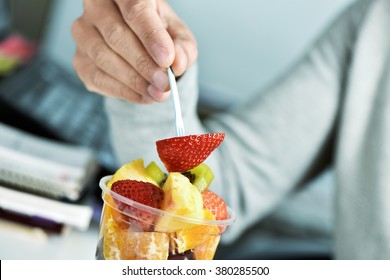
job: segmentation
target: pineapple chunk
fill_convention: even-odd
[[[158,186],[158,184],[148,173],[145,167],[144,166],[144,160],[142,159],[136,159],[124,165],[116,171],[112,178],[110,180],[107,185],[108,188],[111,188],[112,185],[115,181],[128,179],[152,183]]]
[[[197,187],[193,186],[190,182],[187,177],[177,172],[170,172],[163,187],[164,193],[164,197],[161,209],[170,213],[171,213],[197,219],[204,219],[203,202],[202,196]],[[167,216],[161,216],[157,221],[155,228],[156,231],[167,232],[174,232],[178,230],[185,229],[194,226],[194,224]]]

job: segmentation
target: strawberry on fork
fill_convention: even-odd
[[[158,140],[156,143],[158,153],[161,160],[169,172],[184,172],[197,166],[203,162],[222,142],[224,139],[225,133],[208,133],[210,134],[192,135],[169,138],[168,139]]]

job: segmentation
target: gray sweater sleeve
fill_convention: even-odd
[[[221,193],[237,213],[237,222],[232,228],[225,240],[230,241],[243,230],[253,225],[275,208],[296,189],[330,164],[339,113],[343,100],[343,85],[349,61],[350,49],[354,42],[359,22],[369,1],[360,1],[350,9],[346,10],[342,16],[329,27],[301,59],[296,62],[284,75],[268,88],[254,96],[252,99],[229,112],[214,115],[204,124],[212,130],[221,130],[226,132],[226,140],[218,152],[221,173],[218,174],[222,181],[215,187],[217,193]]]
[[[215,179],[211,187],[214,191],[222,196],[237,215],[236,223],[224,235],[224,242],[232,242],[246,229],[261,219],[271,211],[298,186],[331,160],[327,156],[332,146],[332,139],[342,98],[342,91],[345,66],[348,62],[349,49],[353,42],[358,20],[363,14],[368,1],[360,1],[335,22],[298,62],[275,83],[246,102],[238,105],[226,112],[213,114],[201,121],[197,114],[197,98],[198,94],[196,66],[191,69],[180,79],[179,86],[187,134],[210,132],[226,132],[225,142],[206,160],[215,173]],[[155,140],[175,136],[172,101],[151,105],[137,105],[113,99],[106,99],[106,111],[109,118],[114,148],[121,164],[141,156],[145,161],[158,160],[155,147]]]
[[[162,103],[157,103],[149,105],[143,105],[130,103],[125,101],[111,98],[105,98],[105,109],[108,117],[111,137],[114,151],[118,160],[118,164],[123,164],[137,158],[143,158],[146,163],[152,161],[158,161],[160,166],[163,167],[158,157],[155,144],[156,140],[174,137],[176,132],[174,124],[173,100],[168,100]],[[196,65],[191,68],[182,76],[178,85],[178,90],[181,94],[181,100],[183,120],[187,134],[205,133],[208,129],[202,125],[197,115],[196,107],[198,98],[197,67]]]

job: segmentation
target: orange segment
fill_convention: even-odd
[[[159,260],[166,260],[169,252],[169,234],[154,232],[135,232],[130,230],[131,224],[122,220],[117,220],[114,214],[116,211],[109,207],[105,207],[102,219],[104,241],[103,248],[104,259],[123,259],[121,260],[132,259]]]
[[[190,228],[185,229],[177,231],[175,239],[178,253],[182,253],[188,250],[193,249],[200,247],[207,249],[211,244],[213,248],[217,238],[219,243],[219,230],[217,226],[207,225],[197,225]],[[215,220],[213,214],[208,210],[204,208],[204,216],[206,220]],[[199,257],[203,257],[204,253],[198,253]],[[215,252],[216,247],[212,250]],[[201,252],[200,248],[198,251]],[[210,257],[212,258],[214,254]]]
[[[116,249],[124,247],[123,240],[117,238],[117,232],[126,230],[130,226],[126,222],[121,219],[122,214],[117,211],[106,204],[103,209],[103,214],[101,220],[101,229],[103,237],[103,252],[105,259],[121,259],[120,250]]]
[[[134,248],[138,259],[153,260],[167,260],[169,252],[169,234],[165,233],[151,232],[132,232],[128,238],[136,240]]]
[[[114,200],[111,195],[105,193],[104,196],[104,200],[105,202],[103,210],[103,214],[102,218],[101,223],[106,222],[108,221],[106,220],[110,218],[112,219],[116,222],[122,225],[122,227],[126,227],[127,225],[127,219],[125,215],[124,215],[119,211],[115,209],[116,205],[116,204]],[[112,227],[114,226],[113,224]]]
[[[108,240],[104,242],[104,255],[105,259],[139,260],[165,260],[168,258],[169,248],[169,236],[168,234],[153,232],[139,232],[119,231],[110,236]]]
[[[213,260],[216,250],[220,241],[220,235],[212,235],[214,236],[209,236],[209,238],[202,244],[195,247],[193,252],[195,256],[196,260]]]
[[[116,222],[112,214],[113,210],[110,206],[105,205],[103,209],[103,214],[101,218],[101,233],[103,236],[103,252],[105,259],[120,259],[120,252],[115,249],[117,241],[116,242],[115,233],[121,228],[120,223]]]

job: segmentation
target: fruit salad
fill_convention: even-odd
[[[156,146],[158,154],[166,170],[161,169],[157,162],[151,162],[146,165],[143,159],[136,159],[124,165],[116,171],[114,175],[102,178],[100,185],[104,202],[100,226],[99,242],[96,255],[96,259],[138,259],[161,260],[177,259],[186,260],[209,260],[213,258],[220,240],[221,235],[234,220],[234,214],[226,205],[223,199],[208,188],[214,177],[213,172],[203,161],[219,146],[224,139],[224,133],[212,133],[171,138],[157,141]]]

